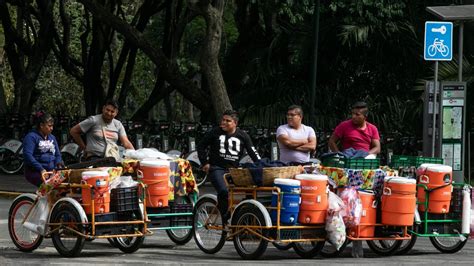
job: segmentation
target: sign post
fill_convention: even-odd
[[[427,21],[425,24],[424,47],[424,59],[428,61],[435,61],[434,86],[435,90],[434,93],[434,101],[433,106],[437,106],[438,71],[438,61],[452,61],[452,42],[453,26],[452,22]],[[432,145],[431,156],[435,157],[436,129],[436,110],[433,113],[432,126]]]

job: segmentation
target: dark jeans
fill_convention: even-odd
[[[218,204],[218,208],[221,214],[223,215],[227,213],[229,205],[228,202],[228,189],[223,177],[226,172],[227,174],[228,170],[227,169],[216,166],[211,166],[208,174],[211,182],[215,189],[217,193]]]
[[[39,187],[43,182],[41,174],[42,173],[31,168],[26,166],[25,169],[24,174],[25,172],[25,179],[30,183],[36,186],[37,187]]]

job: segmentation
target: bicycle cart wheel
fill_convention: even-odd
[[[234,247],[240,256],[244,259],[256,259],[262,255],[265,251],[267,249],[268,243],[263,237],[268,236],[268,230],[257,228],[266,226],[264,215],[260,209],[251,203],[247,203],[238,208],[232,219],[232,226],[239,226],[233,230],[240,231],[233,238]]]
[[[332,258],[337,257],[344,251],[347,246],[351,241],[347,239],[346,240],[341,247],[340,247],[338,251],[333,245],[328,242],[326,242],[324,246],[319,252],[322,257],[328,258]]]
[[[22,251],[27,252],[32,251],[39,247],[43,240],[43,236],[37,233],[31,231],[24,227],[22,223],[34,203],[33,199],[27,196],[21,196],[14,201],[11,206],[9,211],[8,226],[9,234],[13,242],[18,249]]]
[[[368,240],[366,241],[370,249],[375,253],[382,256],[389,256],[395,253],[400,247],[403,241],[401,240]]]
[[[401,245],[397,252],[394,254],[399,255],[404,255],[408,253],[413,247],[415,244],[417,240],[417,236],[414,234],[412,234],[410,240],[403,240]]]
[[[190,165],[191,165],[193,174],[195,179],[196,185],[199,187],[205,183],[207,179],[207,173],[202,170],[200,165],[193,161],[189,161]]]
[[[19,172],[23,168],[24,162],[23,157],[22,155],[18,155],[11,151],[7,149],[3,149],[0,153],[0,170],[7,174],[15,174]]]
[[[74,257],[79,255],[83,248],[85,242],[85,238],[77,233],[86,234],[85,229],[78,211],[71,203],[64,202],[55,207],[52,211],[50,222],[53,223],[59,223],[60,225],[52,225],[51,235],[52,241],[55,247],[60,254],[66,257]]]
[[[293,243],[282,243],[272,242],[272,243],[275,247],[276,248],[279,250],[288,250],[292,248],[293,248]]]
[[[192,228],[190,229],[172,229],[166,230],[166,232],[168,236],[172,241],[178,245],[184,245],[190,241],[193,235],[193,233]],[[191,200],[187,197],[179,197],[175,200],[175,204],[183,203],[186,204],[190,204]]]
[[[325,241],[318,241],[320,242],[313,241],[307,242],[295,242],[293,246],[293,247],[295,251],[299,256],[303,258],[308,259],[315,257],[323,248],[325,244]]]
[[[430,240],[433,246],[438,250],[443,253],[455,253],[461,250],[467,242],[468,238],[466,237],[464,240],[459,237],[430,237]]]
[[[193,226],[193,231],[194,239],[198,247],[204,252],[209,254],[213,254],[219,251],[225,243],[227,233],[224,229],[224,226],[222,216],[217,207],[217,203],[214,199],[208,198],[203,198],[198,201],[194,209]]]
[[[132,253],[136,251],[140,248],[144,241],[145,237],[143,236],[134,236],[132,237],[118,237],[113,239],[115,246],[125,253]],[[130,227],[127,226],[126,234],[132,234],[138,232],[143,232],[144,224],[134,224]],[[143,220],[143,215],[140,209],[133,212],[132,217],[136,220]]]

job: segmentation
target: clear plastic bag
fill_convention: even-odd
[[[44,236],[46,232],[46,224],[48,216],[50,209],[50,205],[49,205],[47,196],[38,196],[38,199],[29,214],[27,218],[23,224],[23,226],[29,230]]]
[[[327,234],[327,238],[330,243],[338,250],[342,247],[346,239],[346,228],[342,217],[341,212],[344,208],[344,204],[342,200],[334,193],[330,191],[329,193],[328,200],[329,204],[326,219],[326,223],[325,227]]]
[[[351,187],[352,188],[346,188],[342,191],[340,196],[345,206],[341,213],[343,217],[346,226],[349,228],[356,226],[360,224],[361,215],[362,211],[362,204],[360,199],[355,188]]]

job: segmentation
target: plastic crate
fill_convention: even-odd
[[[444,163],[442,158],[426,157],[416,157],[415,160],[415,166],[418,167],[422,164],[425,163],[442,164]]]
[[[378,169],[380,165],[380,159],[376,158],[377,159],[372,159],[356,158],[352,159],[346,158],[344,160],[343,158],[344,164],[344,168],[355,169]]]
[[[415,166],[415,157],[413,156],[396,155],[392,155],[390,165],[392,168],[407,167]]]
[[[139,203],[138,196],[138,187],[127,187],[125,188],[116,188],[111,190],[111,195],[110,210],[117,212],[124,212],[138,210],[139,208],[138,201]]]
[[[184,214],[186,215],[171,216],[170,219],[170,224],[172,227],[177,226],[192,226],[193,220],[193,215],[188,215]],[[193,205],[191,204],[173,204],[170,209],[170,213],[177,213],[175,214],[184,213],[192,213],[193,211]]]
[[[321,161],[321,165],[328,167],[333,167],[344,168],[344,162],[343,157],[335,156],[327,156],[329,157],[322,158]]]

